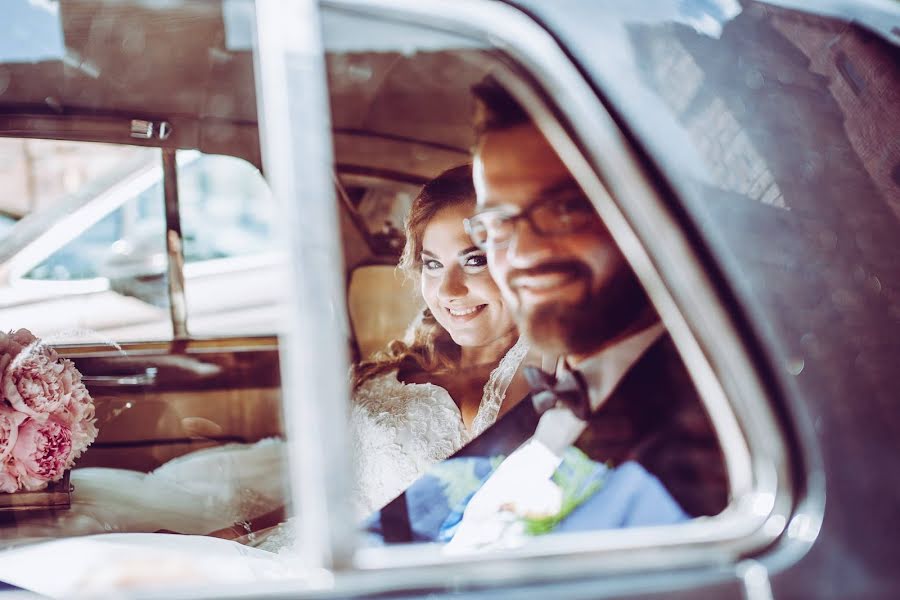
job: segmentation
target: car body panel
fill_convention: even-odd
[[[806,5],[798,12],[765,3],[718,3],[701,5],[568,2],[551,6],[540,2],[516,2],[550,29],[584,70],[671,191],[672,202],[731,290],[746,319],[749,334],[762,344],[760,355],[778,388],[782,418],[794,432],[801,498],[818,512],[828,497],[820,532],[814,522],[804,535],[786,536],[776,550],[757,559],[772,568],[775,597],[880,597],[900,588],[900,579],[889,565],[898,545],[889,523],[895,522],[900,486],[889,464],[897,451],[896,421],[897,400],[891,381],[900,357],[897,296],[900,256],[897,221],[900,187],[878,174],[900,163],[900,148],[890,142],[900,136],[900,54],[889,24],[900,25],[900,10],[895,3],[828,3],[834,14],[859,18],[861,25],[848,25],[844,19],[816,15],[818,8]],[[789,210],[780,210],[698,186],[709,159],[686,152],[671,152],[673,146],[696,147],[698,133],[684,128],[689,116],[703,109],[703,95],[723,97],[780,185]],[[839,69],[841,52],[855,59],[870,85],[865,105],[856,104]],[[706,78],[691,105],[667,103],[665,84],[700,76]],[[671,56],[649,54],[654,45],[673,44],[695,62],[693,73]],[[674,75],[653,80],[653,73],[667,59]],[[866,24],[877,24],[894,43],[865,30]],[[867,153],[882,143],[883,155]]]
[[[658,572],[600,576],[525,587],[517,583],[531,563],[520,563],[499,586],[471,586],[463,575],[446,576],[446,586],[399,592],[387,582],[380,596],[449,595],[472,597],[749,597],[891,597],[900,586],[892,564],[898,546],[893,531],[900,490],[892,459],[897,453],[897,400],[892,380],[899,354],[897,190],[860,158],[854,131],[864,127],[884,136],[886,164],[896,159],[897,102],[880,107],[877,119],[858,123],[837,86],[854,86],[854,70],[815,63],[817,49],[873,58],[888,77],[896,76],[897,48],[842,18],[853,16],[890,36],[881,24],[897,15],[896,4],[829,1],[827,18],[773,4],[748,2],[545,2],[511,1],[549,30],[613,115],[707,267],[753,353],[754,367],[763,375],[791,455],[795,504],[783,535],[745,561],[722,555],[720,564],[700,568],[676,569],[661,548]],[[169,30],[144,2],[110,9],[97,2],[63,3],[64,26],[81,61],[75,67],[43,62],[35,79],[24,65],[11,68],[10,93],[0,95],[0,130],[6,135],[66,137],[141,144],[129,137],[131,117],[165,120],[173,125],[173,136],[147,145],[230,152],[260,165],[250,51],[192,45],[191,56],[164,86],[145,72],[128,72],[128,53],[112,59],[88,37],[85,23],[99,15],[111,41],[122,44],[129,11],[155,23],[145,40],[150,67],[170,61],[168,47],[184,36],[180,24],[195,18],[209,24],[212,38],[221,33],[216,3],[186,3]],[[101,439],[87,463],[147,467],[200,445],[254,439],[278,433],[277,341],[211,339],[203,343],[129,346],[126,351],[167,374],[159,390],[121,386],[94,390],[105,418],[126,421]],[[456,103],[422,129],[397,127],[398,116],[412,110],[425,121],[433,107],[392,102],[403,88],[428,79],[415,63],[400,54],[357,51],[348,38],[329,59],[354,63],[345,80],[331,79],[337,188],[369,178],[412,185],[465,158],[473,138],[461,133],[472,107]],[[697,73],[710,75],[703,92],[718,94],[750,145],[770,165],[777,190],[721,189],[686,120],[708,107],[701,101],[668,96],[664,85]],[[395,255],[375,251],[352,202],[346,201],[339,212],[347,279],[360,266],[390,264]],[[100,346],[65,350],[88,375],[102,376],[136,367],[131,360]],[[137,92],[133,97],[118,96],[115,80],[91,83],[92,63],[128,75],[120,83]],[[192,439],[183,419],[194,417],[224,423],[218,434]],[[454,64],[443,74],[465,86],[479,77]],[[250,366],[268,375],[258,389],[240,381]],[[353,581],[334,595],[366,595],[374,589]],[[192,89],[191,94],[163,98],[159,91],[172,84]],[[152,446],[152,451],[114,457],[125,444]],[[591,136],[592,123],[569,123],[576,135]],[[667,65],[667,48],[688,59]],[[122,402],[137,402],[137,410],[118,414]],[[192,371],[216,373],[203,382],[191,378]],[[189,84],[198,79],[212,83],[199,92]],[[380,339],[365,339],[365,349],[379,347]],[[227,286],[209,295],[227,299]],[[817,161],[810,148],[830,155]],[[413,573],[386,573],[400,579]]]

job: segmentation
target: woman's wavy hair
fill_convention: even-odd
[[[419,369],[427,373],[454,368],[460,360],[460,348],[451,338],[449,334],[437,321],[427,306],[416,320],[412,323],[403,340],[393,340],[381,351],[356,366],[353,372],[353,384],[354,390],[368,380],[391,370]],[[475,203],[475,192],[472,179],[472,164],[465,164],[445,171],[424,186],[413,202],[405,226],[406,242],[398,266],[405,275],[412,278],[418,277],[422,267],[421,255],[424,231],[430,221],[440,210],[465,203]]]

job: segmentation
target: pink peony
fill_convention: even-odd
[[[72,433],[69,428],[53,420],[42,423],[33,419],[29,419],[20,426],[17,440],[12,453],[21,488],[31,491],[43,489],[51,481],[58,481],[74,461],[72,449]]]
[[[77,369],[72,361],[61,357],[58,361],[62,368],[60,379],[64,384],[66,402],[60,415],[61,419],[68,419],[67,424],[76,421],[94,419],[94,407],[93,400],[82,381],[81,373]]]
[[[22,413],[11,409],[5,404],[0,401],[0,465],[4,464],[10,455],[17,441],[19,425],[28,417]]]
[[[94,412],[94,406],[86,390],[82,385],[83,395],[87,402],[79,405],[74,400],[71,404],[79,418],[70,419],[67,424],[72,433],[73,455],[73,460],[79,457],[96,438],[98,434],[98,430],[95,423]],[[75,396],[82,396],[79,392],[72,395]],[[72,413],[65,413],[64,416]]]
[[[60,359],[67,375],[66,379],[72,381],[71,392],[68,396],[69,400],[65,408],[56,415],[57,420],[69,427],[72,432],[72,437],[74,458],[78,457],[94,440],[99,435],[95,422],[95,409],[93,401],[87,389],[82,382],[80,373],[71,361],[67,359]]]
[[[59,480],[97,436],[93,401],[73,362],[59,357],[53,349],[44,345],[27,330],[21,329],[13,333],[0,333],[0,492],[33,491],[44,489],[49,482]]]
[[[19,329],[19,331],[7,333],[0,332],[0,373],[4,372],[9,363],[25,348],[34,344],[38,340],[26,329]]]
[[[74,385],[76,371],[69,360],[67,365],[57,357],[53,350],[41,350],[22,353],[13,359],[2,375],[2,393],[13,408],[39,421],[46,421],[50,415],[65,409],[69,402]]]
[[[19,486],[14,466],[12,465],[11,461],[0,461],[0,492],[11,493],[17,491]]]

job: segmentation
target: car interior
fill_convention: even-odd
[[[784,0],[606,2],[339,0],[4,0],[0,29],[0,596],[17,587],[51,597],[111,596],[111,590],[182,597],[722,597],[892,597],[890,526],[898,504],[888,460],[898,432],[893,381],[897,351],[900,182],[897,8],[888,0],[807,4]],[[509,315],[502,357],[465,364],[461,342],[429,366],[401,356],[384,378],[445,401],[449,435],[424,401],[400,418],[379,406],[379,388],[361,393],[360,375],[433,322],[432,342],[447,331],[428,307],[428,251],[413,276],[399,267],[413,201],[434,178],[487,152],[476,88],[488,79],[512,105],[524,140],[545,153],[513,185],[558,166],[556,185],[521,191],[465,222],[452,258],[497,290],[514,284],[496,274],[522,240],[589,233],[594,239],[534,244],[559,262],[532,280],[538,295],[576,285],[606,310],[592,267],[611,264],[641,313],[594,355],[536,343],[542,336]],[[359,487],[405,479],[392,498],[358,509]],[[477,408],[500,398],[486,430],[475,429],[461,389]],[[515,384],[492,396],[495,375],[513,354]],[[482,160],[473,172],[480,201],[491,197]],[[361,412],[378,443],[365,447],[354,420]],[[448,319],[478,313],[485,305],[447,307]],[[593,513],[577,511],[602,496],[616,500]],[[51,413],[44,391],[70,394]],[[418,459],[414,483],[400,458]],[[50,417],[21,398],[27,388]],[[506,169],[522,157],[507,145]]]
[[[101,143],[121,155],[118,166],[92,178],[53,206],[18,215],[16,232],[2,240],[3,280],[9,288],[35,289],[34,280],[53,280],[53,260],[67,249],[63,243],[38,251],[51,224],[70,224],[76,243],[119,214],[93,205],[141,175],[149,183],[140,194],[137,222],[148,222],[141,209],[162,216],[164,200],[159,167],[162,150],[175,150],[181,163],[218,155],[262,171],[251,48],[231,45],[226,17],[218,2],[186,3],[161,9],[144,3],[76,0],[60,3],[59,19],[65,54],[0,64],[5,84],[0,98],[0,135],[7,140],[73,143],[77,153]],[[30,294],[32,302],[6,304],[2,326],[12,330],[25,326],[54,340],[61,354],[74,360],[95,399],[100,436],[78,463],[79,467],[107,467],[148,472],[187,452],[229,443],[251,443],[282,434],[277,317],[283,291],[276,282],[284,258],[235,272],[228,278],[192,273],[190,256],[185,266],[189,337],[172,339],[165,273],[152,258],[163,253],[164,223],[159,219],[150,233],[154,249],[131,257],[131,272],[115,276],[106,262],[102,273],[69,272]],[[348,353],[357,362],[402,336],[421,309],[414,284],[394,269],[404,242],[403,219],[420,186],[437,172],[469,161],[471,100],[467,89],[486,73],[476,50],[439,50],[409,55],[398,50],[368,51],[338,48],[327,53],[335,161],[334,186],[338,205],[351,331]],[[272,199],[253,189],[246,194],[269,218],[264,235],[275,238]],[[183,226],[208,218],[217,198],[212,197],[212,208],[195,207],[193,216],[181,208]],[[113,294],[126,297],[126,307],[115,308],[107,298]],[[179,165],[179,189],[184,196],[188,170]],[[178,68],[170,67],[171,47],[179,47]],[[339,47],[353,36],[344,34],[333,42]],[[69,254],[88,251],[73,242]],[[21,264],[22,255],[37,257]],[[135,159],[133,147],[144,148]],[[430,108],[439,99],[441,111]]]
[[[0,240],[0,279],[10,290],[26,290],[32,300],[7,304],[0,325],[7,330],[26,326],[54,341],[60,354],[75,361],[96,403],[99,437],[78,463],[78,468],[104,467],[149,473],[191,453],[229,444],[251,444],[284,437],[278,331],[280,305],[286,301],[283,248],[262,242],[278,238],[278,207],[266,193],[248,192],[246,214],[258,206],[269,218],[247,252],[250,257],[265,250],[269,260],[220,269],[187,260],[184,268],[187,335],[172,335],[170,271],[145,256],[163,256],[164,240],[156,238],[142,260],[136,244],[127,270],[107,271],[97,286],[72,287],[72,281],[44,281],[39,289],[16,264],[23,253],[46,258],[62,246],[39,252],[49,227],[70,217],[75,240],[125,204],[109,201],[103,209],[91,208],[100,191],[118,187],[93,183],[62,198],[59,205],[22,215],[13,233]],[[0,64],[0,138],[145,148],[139,167],[114,180],[131,184],[134,172],[145,178],[140,197],[162,216],[167,178],[158,167],[173,153],[180,163],[214,156],[239,159],[248,173],[265,172],[260,140],[251,47],[226,9],[214,1],[158,5],[136,1],[68,0],[59,3],[59,28],[65,46],[59,55]],[[361,45],[355,20],[336,9],[325,12],[323,25],[331,117],[334,195],[338,208],[350,330],[347,352],[354,363],[369,357],[392,340],[402,338],[423,307],[415,283],[395,269],[404,241],[403,220],[420,186],[445,169],[469,162],[474,139],[471,122],[474,107],[470,88],[501,62],[491,50],[454,37],[423,42],[401,26]],[[216,197],[188,211],[182,204],[181,219],[185,232],[216,212]],[[1,514],[0,527],[18,527],[19,534],[40,536],[44,529],[30,528],[28,513]],[[117,320],[109,296],[125,296],[127,321]],[[286,502],[281,488],[268,501],[269,508]],[[190,175],[179,169],[179,192]],[[165,235],[161,221],[151,235]],[[172,48],[178,48],[178,64],[172,64]],[[44,263],[31,259],[32,270]]]

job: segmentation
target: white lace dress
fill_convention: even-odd
[[[434,384],[414,384],[399,382],[396,370],[376,377],[362,385],[354,396],[351,409],[350,431],[356,468],[353,503],[358,519],[365,518],[392,500],[423,474],[432,465],[448,457],[495,422],[509,385],[529,349],[524,339],[520,339],[507,353],[489,376],[470,432],[465,428],[459,409],[446,390]],[[290,519],[263,535],[254,547],[274,552],[291,554],[295,543],[294,528]]]
[[[510,382],[528,351],[527,345],[521,338],[507,353],[490,375],[484,387],[482,398],[470,431],[463,423],[459,408],[446,390],[431,383],[417,384],[399,382],[397,371],[385,373],[363,384],[356,392],[351,410],[350,431],[357,468],[354,499],[358,517],[363,517],[384,506],[418,478],[433,464],[448,457],[495,422]]]
[[[110,531],[129,532],[151,532],[163,529],[188,534],[202,534],[262,515],[283,504],[283,486],[287,466],[283,439],[268,439],[252,444],[233,444],[197,451],[172,460],[150,473],[101,467],[74,469],[71,476],[74,489],[70,510],[47,516],[35,516],[15,525],[15,538],[51,539],[60,535],[85,535]],[[433,384],[407,384],[399,382],[394,371],[363,384],[354,397],[350,425],[356,463],[354,506],[360,519],[382,507],[417,479],[429,466],[449,456],[495,421],[511,380],[529,349],[522,339],[512,347],[489,377],[470,433],[463,424],[460,411],[446,390]],[[283,523],[259,537],[257,548],[289,554],[294,545],[294,529],[290,523]],[[142,533],[133,538],[138,547],[154,541],[152,534]],[[8,532],[0,530],[0,539]]]

